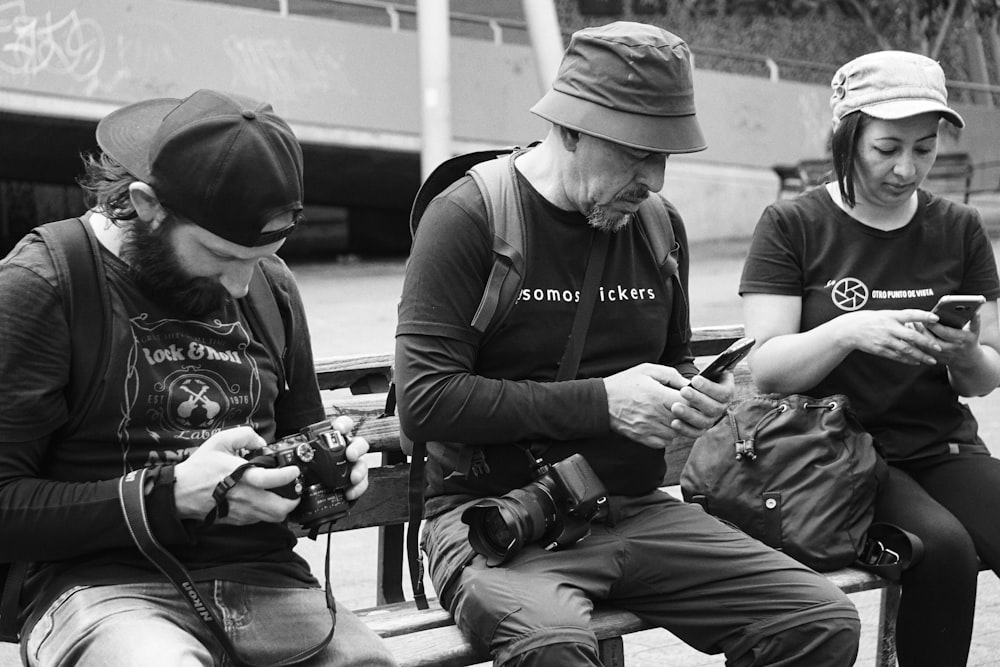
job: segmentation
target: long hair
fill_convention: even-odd
[[[118,162],[102,152],[97,155],[88,153],[81,155],[84,165],[84,174],[77,180],[83,192],[85,203],[89,208],[93,208],[113,221],[130,220],[135,218],[136,214],[129,195],[129,185],[138,179],[130,173]]]
[[[858,138],[862,129],[869,121],[869,117],[860,110],[847,115],[842,119],[833,132],[831,140],[831,149],[835,174],[837,179],[842,200],[846,205],[852,208],[856,205],[856,201],[853,177],[854,173],[854,164],[857,154]]]

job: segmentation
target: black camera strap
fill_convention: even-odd
[[[139,550],[175,587],[192,608],[197,616],[205,623],[229,658],[236,667],[256,667],[251,663],[241,658],[211,607],[202,599],[189,573],[156,539],[152,532],[146,512],[145,493],[147,469],[143,468],[126,474],[119,482],[119,495],[122,511],[132,538]],[[325,648],[332,639],[336,624],[336,610],[329,577],[330,546],[329,535],[325,562],[326,598],[332,621],[330,632],[319,644],[273,664],[273,667],[281,667],[301,662],[317,654]]]
[[[566,381],[576,379],[585,342],[597,297],[599,282],[602,276],[611,234],[607,232],[595,230],[592,239],[579,301],[571,329],[557,373],[556,381]]]
[[[600,281],[606,261],[611,233],[594,230],[581,290],[581,294],[572,325],[557,372],[556,381],[562,382],[576,379],[597,296]],[[533,466],[544,465],[542,458],[548,448],[548,444],[536,442],[524,448]]]

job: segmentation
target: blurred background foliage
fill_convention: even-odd
[[[560,23],[568,31],[621,19],[657,24],[683,37],[692,46],[698,67],[759,76],[768,73],[766,58],[770,58],[780,69],[781,78],[827,85],[837,66],[855,57],[874,50],[897,49],[919,52],[940,61],[949,80],[1000,85],[1000,34],[998,30],[999,0],[555,0]],[[976,90],[961,90],[955,98],[971,102]]]

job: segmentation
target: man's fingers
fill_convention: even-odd
[[[200,447],[207,450],[220,451],[236,455],[242,450],[258,450],[266,444],[263,438],[248,426],[240,426],[218,432],[203,443]]]
[[[292,482],[299,476],[300,472],[296,466],[287,466],[269,469],[255,466],[246,470],[241,481],[249,485],[264,489],[270,489],[286,485]]]
[[[368,453],[369,449],[369,443],[362,437],[354,437],[347,447],[345,451],[346,458],[352,462],[360,460],[362,456]]]

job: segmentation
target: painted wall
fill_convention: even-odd
[[[216,87],[267,99],[293,126],[302,141],[380,149],[419,151],[420,107],[416,33],[377,27],[182,0],[0,0],[0,111],[97,119],[119,105],[150,97],[183,97],[199,87]],[[829,124],[826,87],[697,70],[696,104],[710,147],[703,153],[673,157],[668,163],[665,194],[677,204],[688,222],[693,238],[747,235],[762,208],[776,197],[778,181],[770,165],[824,154]],[[541,93],[529,47],[463,38],[452,38],[452,118],[456,152],[482,146],[523,144],[544,135],[546,125],[527,111]],[[977,162],[1000,159],[1000,111],[959,106],[970,127],[959,135],[943,137],[942,150],[968,150]]]

